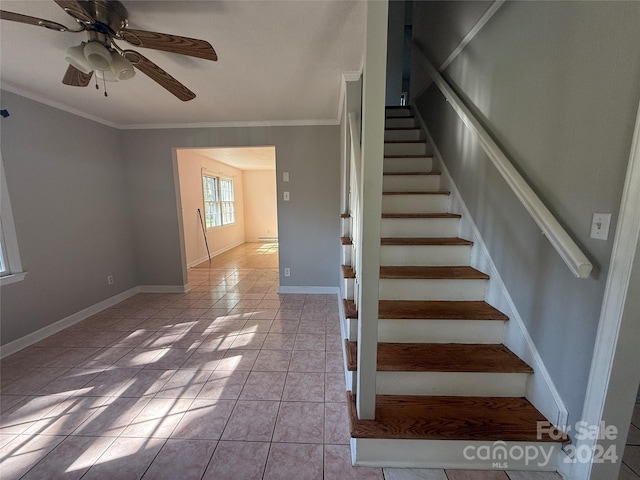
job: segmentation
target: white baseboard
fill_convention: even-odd
[[[209,256],[204,256],[194,261],[190,262],[187,264],[187,268],[191,268],[204,262],[209,260]],[[213,255],[210,257],[213,258]]]
[[[414,111],[415,115],[426,134],[429,142],[439,163],[443,178],[448,184],[447,188],[451,191],[451,203],[450,212],[462,214],[460,225],[459,235],[474,242],[474,246],[472,250],[471,266],[486,273],[490,276],[486,297],[486,301],[507,315],[510,319],[506,324],[503,343],[512,351],[533,368],[535,373],[531,377],[527,389],[526,398],[547,418],[557,426],[565,426],[568,418],[568,412],[530,335],[490,255],[485,243],[444,162],[437,146],[421,115],[418,111]]]
[[[51,324],[0,347],[0,359],[17,352],[82,321],[135,295],[139,293],[185,293],[189,291],[191,287],[187,284],[185,285],[142,285],[134,287],[104,300]]]
[[[284,294],[334,294],[339,296],[340,292],[339,287],[319,286],[280,286],[277,293]]]
[[[187,293],[191,288],[189,284],[184,285],[140,285],[138,288],[139,293]]]
[[[3,358],[38,342],[46,338],[86,319],[135,295],[140,291],[139,287],[134,287],[84,309],[58,321],[0,347],[0,358]]]
[[[223,248],[210,252],[211,260],[216,256],[229,250],[236,247],[248,242],[244,240],[243,241],[237,242]],[[209,256],[207,255],[196,260],[192,261],[187,264],[187,268],[191,268],[204,262],[209,260]]]

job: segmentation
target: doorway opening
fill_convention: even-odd
[[[176,158],[184,256],[187,269],[195,267],[202,268],[232,266],[236,268],[278,268],[278,232],[275,146],[259,146],[255,147],[176,148]]]

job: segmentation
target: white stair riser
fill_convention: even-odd
[[[456,237],[458,234],[459,222],[459,218],[383,218],[381,224],[381,237],[399,237],[404,238],[427,237]]]
[[[341,221],[341,237],[351,237],[351,218],[342,218]]]
[[[352,263],[352,253],[353,247],[350,245],[343,245],[342,248],[342,264],[349,265],[353,264]]]
[[[379,281],[379,294],[381,300],[412,300],[427,301],[431,300],[450,301],[482,301],[485,297],[486,280],[466,279],[389,279],[381,278]]]
[[[349,319],[349,328],[348,333],[349,337],[347,338],[348,340],[353,342],[357,342],[358,338],[358,322],[357,318],[353,318],[355,319]]]
[[[440,175],[383,175],[383,191],[390,192],[399,191],[403,192],[414,191],[427,191],[438,190],[440,185]]]
[[[433,164],[433,157],[424,156],[426,157],[412,158],[384,158],[383,169],[383,173],[404,172],[430,172]]]
[[[421,131],[418,129],[402,129],[398,130],[385,130],[384,137],[384,141],[396,141],[400,140],[409,141],[420,140],[424,138],[421,135]]]
[[[391,118],[406,117],[412,116],[412,113],[409,107],[405,108],[394,108],[386,109],[385,113],[385,117],[387,118]]]
[[[419,143],[385,143],[384,148],[384,155],[426,155],[426,145],[423,141]]]
[[[343,291],[345,295],[345,298],[349,300],[353,300],[354,298],[354,289],[355,279],[351,278],[344,278],[342,279],[343,285]]]
[[[399,195],[382,195],[382,213],[447,213],[449,205],[449,195],[441,194],[403,194]]]
[[[381,265],[390,266],[409,266],[413,265],[420,266],[468,266],[470,260],[471,246],[429,245],[413,245],[409,246],[401,245],[382,245],[380,249],[380,261]]]
[[[380,319],[378,325],[378,341],[393,343],[439,343],[496,344],[502,342],[505,326],[503,321],[488,320],[482,321],[474,320],[388,320]]]
[[[415,118],[411,117],[388,117],[385,121],[385,128],[396,128],[415,127],[416,123]]]
[[[498,470],[523,471],[556,471],[560,462],[567,458],[561,450],[561,443],[539,442],[502,442],[457,440],[425,440],[352,438],[350,442],[353,466],[446,469]],[[513,452],[505,458],[498,456],[503,452]],[[483,459],[482,453],[488,453],[491,458]],[[529,455],[519,455],[526,450]]]
[[[380,395],[469,396],[514,397],[521,397],[525,395],[527,381],[529,374],[523,373],[493,373],[459,372],[379,372],[376,381],[376,392]]]

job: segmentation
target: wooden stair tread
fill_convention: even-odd
[[[356,276],[355,272],[351,266],[347,265],[341,265],[341,269],[343,277],[343,278],[347,279],[351,279],[356,278]]]
[[[380,266],[380,278],[389,279],[476,279],[483,280],[490,279],[488,275],[473,268],[468,266]]]
[[[382,195],[450,195],[450,191],[439,191],[384,191],[383,190]]]
[[[381,218],[414,219],[424,219],[447,218],[453,218],[457,219],[461,218],[461,214],[443,213],[383,213]]]
[[[351,238],[347,237],[340,237],[341,245],[345,246],[349,245],[352,245],[352,241]]]
[[[414,372],[462,372],[485,373],[533,373],[533,369],[502,344],[412,343],[391,343],[379,342],[377,350],[377,371]],[[355,371],[357,367],[357,342],[346,341],[347,363],[349,371]]]
[[[469,246],[473,245],[473,242],[456,237],[415,237],[411,238],[397,237],[383,237],[381,240],[381,244],[386,246],[393,245],[399,246],[400,245],[456,245]]]
[[[355,438],[366,438],[428,440],[494,441],[535,442],[556,442],[561,434],[554,430],[552,438],[548,433],[538,434],[537,422],[547,422],[546,418],[525,398],[515,397],[467,397],[378,395],[376,399],[375,420],[361,420],[357,418],[355,395],[347,391],[350,429],[351,436]],[[561,441],[568,442],[569,438],[564,434]]]
[[[344,299],[342,300],[343,304],[343,307],[345,318],[350,319],[357,319],[358,315],[357,309],[354,300]]]
[[[379,318],[386,320],[475,320],[500,321],[508,321],[509,317],[484,301],[431,301],[409,300],[380,300],[379,305]],[[358,314],[355,302],[351,300],[343,299],[343,306],[346,318],[357,318]]]

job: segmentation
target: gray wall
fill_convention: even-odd
[[[23,267],[29,273],[24,281],[2,287],[0,306],[2,345],[11,342],[138,285],[176,286],[186,283],[181,242],[173,149],[181,147],[248,146],[275,145],[278,182],[280,266],[291,268],[291,277],[281,277],[282,286],[338,286],[339,282],[340,144],[339,126],[273,127],[141,130],[120,131],[4,91],[1,106],[9,110],[11,116],[1,121],[2,156],[10,194]],[[291,202],[282,202],[283,190],[291,191]],[[290,183],[282,184],[282,171],[290,172]],[[107,285],[107,275],[114,275],[115,285]]]
[[[502,180],[479,146],[434,86],[430,88],[415,102],[427,123],[501,275],[569,411],[570,423],[580,419],[601,305],[640,90],[640,2],[507,2],[444,73],[531,185],[594,263],[594,273],[588,280],[575,279]],[[417,2],[414,6],[414,37],[424,45],[436,64],[444,60],[483,10],[472,2]],[[593,212],[613,212],[609,241],[591,240],[588,235]]]
[[[434,66],[439,68],[461,41],[494,2],[485,0],[459,1],[413,1],[413,32],[414,40],[418,40],[425,49]],[[419,97],[431,82],[425,71],[420,65],[422,57],[414,52],[412,59],[410,78],[410,94],[413,103],[415,97]]]
[[[173,148],[275,145],[278,198],[278,225],[280,248],[281,286],[335,286],[339,285],[340,135],[339,126],[302,126],[297,127],[268,127],[132,130],[122,131],[123,149],[127,167],[127,177],[131,191],[135,249],[140,281],[142,285],[183,285],[185,278],[180,253],[179,219],[174,180]],[[282,174],[285,170],[290,173],[290,182],[282,183]],[[291,200],[287,202],[282,201],[282,194],[285,190],[290,192]],[[284,267],[291,268],[291,277],[281,276]]]
[[[129,203],[120,143],[120,133],[113,129],[4,91],[2,91],[2,108],[10,111],[10,116],[1,120],[1,149],[12,206],[23,267],[28,274],[24,281],[2,287],[0,306],[2,345],[10,342],[137,285],[137,278],[132,246],[132,231],[128,208]],[[107,285],[107,275],[114,275],[115,284]]]
[[[391,0],[389,3],[387,42],[387,64],[386,87],[386,105],[400,105],[400,100],[402,92],[403,69],[404,36],[405,14],[405,0]]]

